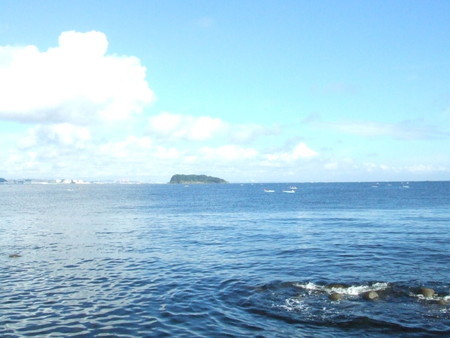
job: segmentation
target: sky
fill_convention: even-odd
[[[113,0],[106,1],[0,0],[0,176],[9,179],[31,178],[48,179],[121,180],[164,183],[174,174],[204,174],[223,178],[232,183],[450,180],[450,2],[445,0],[342,1],[260,0],[199,1]]]

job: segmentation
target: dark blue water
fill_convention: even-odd
[[[419,336],[450,335],[450,182],[412,182],[408,185],[395,183],[297,184],[296,193],[283,193],[289,184],[246,185],[91,185],[0,185],[0,337],[34,336],[174,336],[197,337],[238,336],[265,337],[311,336],[323,337],[346,336]],[[435,296],[425,297],[419,293],[423,286],[434,289]],[[364,299],[365,291],[377,291],[379,298],[373,301]],[[343,299],[335,302],[329,299],[331,293],[339,293]],[[274,189],[273,193],[264,192],[264,188]]]

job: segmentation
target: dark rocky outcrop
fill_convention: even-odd
[[[3,178],[0,178],[0,183],[4,183],[8,181],[7,180]]]

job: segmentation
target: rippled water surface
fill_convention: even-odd
[[[412,182],[408,185],[394,183],[298,184],[295,193],[283,193],[291,186],[286,184],[250,185],[203,185],[186,187],[182,185],[0,185],[0,337],[14,337],[32,335],[75,336],[244,336],[275,337],[298,336],[419,336],[450,335],[450,182]],[[436,294],[426,297],[421,294],[420,287],[432,288]],[[369,290],[377,293],[377,300],[364,299]],[[337,302],[330,299],[331,294],[340,294]],[[271,189],[273,193],[264,192],[264,188]]]

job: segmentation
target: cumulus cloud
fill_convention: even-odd
[[[309,159],[318,156],[317,152],[307,146],[304,142],[299,142],[290,152],[283,152],[268,154],[266,155],[266,159],[270,162],[277,163],[281,163],[279,162],[285,163],[294,162],[301,159]]]
[[[108,42],[104,33],[93,31],[85,33],[70,31],[60,34],[58,46],[42,52],[35,46],[0,46],[0,118],[24,122],[88,124],[92,122],[122,120],[142,111],[145,106],[154,100],[154,95],[146,80],[146,69],[136,57],[111,55],[107,54]]]
[[[52,145],[60,147],[74,147],[79,148],[81,147],[91,140],[91,136],[90,132],[86,127],[82,127],[65,123],[60,124],[46,125],[39,125],[30,129],[27,134],[19,143],[19,147],[24,148],[28,148],[46,145]]]
[[[339,164],[336,162],[328,162],[324,164],[324,169],[329,170],[335,170],[339,168]]]
[[[260,138],[279,134],[280,130],[278,126],[268,127],[256,124],[238,124],[230,127],[228,133],[227,133],[232,141],[239,143],[248,143]]]
[[[369,162],[364,162],[366,163],[362,163],[362,166],[367,172],[382,171],[392,170],[392,168],[386,165],[382,164]]]
[[[214,118],[206,116],[197,117],[186,115],[173,114],[171,113],[165,112],[155,116],[151,117],[149,121],[149,129],[151,133],[155,135],[172,139],[181,139],[195,141],[202,141],[207,140],[226,130],[227,124],[219,118]]]
[[[254,149],[250,148],[246,148],[234,145],[225,145],[220,147],[215,148],[209,147],[202,147],[199,151],[200,156],[203,158],[222,161],[229,161],[246,160],[251,159],[257,156],[259,152]]]
[[[219,118],[207,116],[200,116],[184,115],[164,112],[149,118],[148,130],[151,135],[173,141],[181,140],[198,141],[204,141],[221,138],[226,140],[227,143],[236,143],[241,144],[250,143],[258,138],[278,134],[280,130],[276,127],[268,127],[256,124],[232,124]]]
[[[109,142],[99,145],[97,152],[98,157],[133,158],[141,158],[146,155],[152,150],[153,144],[152,140],[148,137],[137,137],[132,135],[123,140],[114,142]]]
[[[406,167],[405,169],[410,172],[415,173],[423,173],[444,172],[450,172],[450,168],[446,167],[442,165],[438,165],[420,164],[417,164]]]

